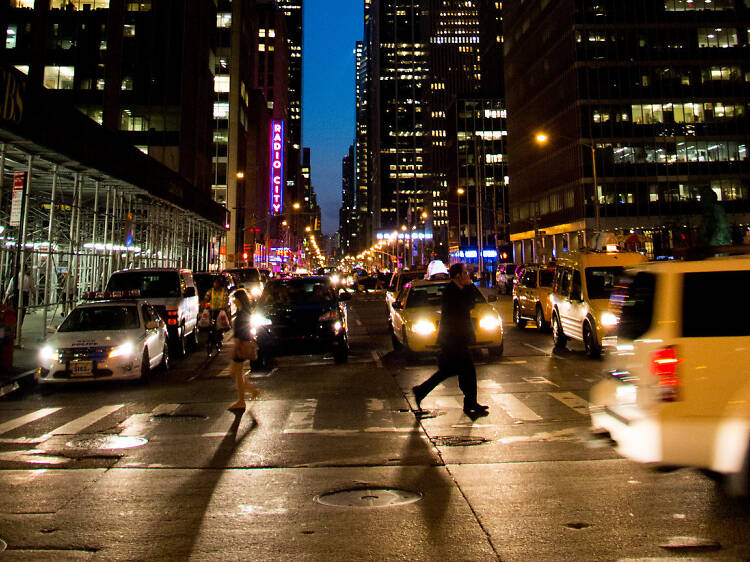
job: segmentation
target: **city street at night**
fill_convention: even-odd
[[[417,417],[411,388],[435,371],[434,357],[408,358],[392,350],[382,292],[359,294],[347,303],[351,351],[348,363],[335,365],[332,358],[306,355],[278,358],[270,370],[253,372],[250,380],[262,390],[259,399],[238,415],[225,409],[234,398],[229,370],[231,345],[209,362],[199,350],[145,384],[107,382],[23,390],[0,401],[0,538],[8,544],[3,560],[141,560],[150,559],[295,560],[664,560],[746,560],[750,555],[748,502],[727,497],[713,481],[695,470],[657,471],[619,457],[609,446],[594,447],[589,439],[588,394],[603,369],[602,361],[587,359],[579,342],[554,354],[550,333],[512,327],[510,298],[502,297],[498,307],[505,322],[505,351],[501,359],[476,356],[480,401],[489,406],[491,414],[473,421],[462,412],[462,395],[453,377],[423,401],[423,414]]]

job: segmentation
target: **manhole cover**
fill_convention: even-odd
[[[422,494],[415,492],[405,490],[389,488],[355,488],[350,489],[335,491],[324,494],[315,498],[317,502],[327,506],[342,507],[387,507],[404,505],[416,502],[422,499]]]
[[[565,527],[570,529],[577,530],[581,530],[590,527],[591,525],[587,523],[583,522],[571,522],[573,523],[569,523],[565,524]]]
[[[66,445],[71,448],[82,449],[108,450],[111,449],[125,449],[137,447],[144,445],[149,441],[146,438],[134,436],[102,435],[100,436],[88,437],[80,438],[69,441]]]
[[[433,439],[434,444],[437,446],[455,447],[468,446],[474,446],[484,444],[488,442],[487,438],[476,436],[438,436]]]

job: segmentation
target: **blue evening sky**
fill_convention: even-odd
[[[303,145],[311,149],[311,177],[322,211],[322,227],[325,234],[333,234],[338,228],[338,214],[341,203],[341,163],[355,137],[355,42],[362,39],[364,2],[360,0],[304,0],[303,90]]]

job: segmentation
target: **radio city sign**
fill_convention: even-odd
[[[284,159],[284,121],[272,121],[270,138],[271,144],[270,198],[272,215],[277,215],[283,212]]]

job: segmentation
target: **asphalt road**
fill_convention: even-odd
[[[478,560],[750,560],[750,502],[726,498],[712,481],[690,469],[660,473],[620,458],[609,448],[593,448],[586,443],[588,391],[603,365],[585,358],[581,345],[553,355],[550,334],[512,328],[509,301],[500,302],[505,325],[505,354],[499,362],[477,357],[480,402],[490,405],[490,415],[472,422],[461,410],[461,394],[454,378],[424,400],[425,417],[416,418],[410,388],[435,371],[430,357],[411,362],[390,348],[382,293],[356,296],[348,305],[352,352],[348,365],[334,365],[331,358],[308,356],[280,358],[272,371],[251,374],[263,395],[240,417],[225,409],[234,399],[227,348],[209,363],[202,352],[194,354],[148,384],[98,384],[28,392],[0,400],[0,538],[8,544],[2,560]],[[325,505],[343,498],[344,506]]]

